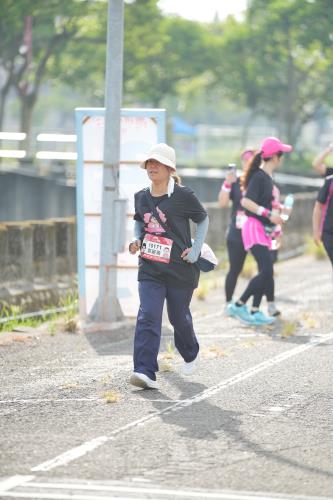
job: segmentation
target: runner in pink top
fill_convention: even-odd
[[[283,153],[292,152],[292,146],[283,143],[275,137],[267,137],[262,143],[260,150],[249,163],[243,176],[242,183],[245,194],[242,200],[242,205],[248,217],[242,229],[242,236],[245,249],[250,250],[257,263],[259,272],[255,277],[251,279],[246,289],[237,302],[229,306],[230,314],[249,324],[259,325],[272,323],[276,318],[265,316],[259,309],[262,297],[266,292],[267,288],[274,286],[273,271],[273,264],[270,251],[272,247],[272,234],[276,225],[282,226],[283,220],[279,214],[272,213],[274,196],[273,195],[274,186],[272,177],[273,172],[282,162]],[[251,296],[253,296],[253,304],[250,313],[245,305]]]

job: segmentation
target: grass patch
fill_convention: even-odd
[[[172,342],[171,341],[167,342],[167,351],[161,354],[161,359],[166,360],[172,360],[176,358],[176,353],[175,348]]]
[[[250,279],[258,272],[257,269],[257,265],[255,260],[253,256],[249,253],[246,258],[241,274],[242,277],[246,279]]]
[[[1,309],[1,313],[0,317],[1,321],[0,326],[0,331],[8,331],[10,332],[20,327],[26,327],[35,328],[39,326],[46,321],[46,318],[42,316],[36,317],[30,317],[20,318],[24,313],[20,306],[8,304],[7,302],[1,301],[0,303]]]
[[[110,375],[106,375],[101,378],[100,382],[102,385],[106,385],[110,384],[111,380],[111,376]]]
[[[214,273],[201,273],[198,288],[194,292],[194,296],[199,300],[205,301],[210,291],[217,289],[223,286],[223,278],[213,272]]]
[[[21,306],[11,305],[4,301],[0,301],[0,321],[0,331],[5,331],[10,332],[23,327],[27,328],[36,328],[46,322],[49,322],[48,332],[52,337],[59,330],[71,332],[77,332],[78,294],[71,292],[60,298],[58,307],[54,307],[54,311],[49,307],[45,307],[45,314],[42,309],[38,316],[34,316],[33,313],[26,313]],[[56,308],[65,308],[64,312],[56,312]]]
[[[170,372],[174,371],[174,368],[172,364],[168,362],[164,361],[163,361],[159,363],[159,371],[162,372]]]
[[[318,322],[315,318],[311,312],[306,312],[302,314],[301,319],[302,322],[306,328],[313,329],[317,327],[318,326]]]
[[[174,368],[172,362],[176,357],[176,352],[175,347],[171,341],[170,341],[168,342],[167,343],[167,348],[166,352],[165,352],[160,355],[159,366],[159,371],[164,372],[169,372],[174,371]]]
[[[102,396],[105,402],[109,404],[116,403],[120,401],[120,394],[113,390],[111,390],[103,393]]]
[[[322,260],[327,258],[327,255],[324,247],[322,243],[319,244],[321,245],[316,245],[312,238],[308,238],[306,242],[306,254],[307,254],[313,257],[317,260]]]
[[[209,357],[219,358],[232,356],[231,355],[231,352],[223,349],[219,346],[214,344],[203,348],[203,354],[208,356]]]
[[[195,290],[194,294],[197,299],[203,301],[205,300],[207,296],[209,291],[209,287],[207,282],[205,281],[200,281],[199,284],[198,288]]]
[[[288,338],[292,336],[296,333],[296,329],[297,327],[296,322],[291,322],[285,322],[283,325],[281,332],[281,338]]]

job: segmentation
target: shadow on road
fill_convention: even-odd
[[[329,478],[333,477],[333,471],[309,465],[283,455],[284,451],[290,453],[292,449],[297,449],[298,445],[291,444],[281,449],[267,450],[260,443],[252,441],[242,430],[246,425],[248,416],[244,413],[224,409],[211,403],[209,399],[199,399],[191,404],[190,400],[207,389],[205,385],[195,382],[190,382],[176,373],[168,373],[168,381],[181,390],[179,400],[184,401],[176,405],[165,393],[153,391],[137,391],[138,396],[149,401],[157,410],[162,411],[160,417],[163,423],[168,426],[177,426],[179,437],[212,442],[219,440],[225,441],[229,449],[246,452],[250,452],[257,457],[262,457],[268,460],[300,470],[306,474],[311,473]],[[228,466],[241,460],[250,460],[249,456],[233,459],[224,465]],[[170,406],[166,407],[166,402],[170,399]],[[213,445],[210,453],[214,453]],[[163,433],[163,427],[159,431]]]

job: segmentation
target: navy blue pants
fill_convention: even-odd
[[[134,371],[145,374],[152,379],[157,380],[155,374],[158,370],[157,358],[160,346],[163,307],[166,299],[169,320],[174,329],[174,337],[175,345],[180,354],[186,362],[192,362],[196,357],[199,350],[199,345],[194,332],[192,318],[189,307],[193,293],[193,289],[181,289],[165,285],[167,284],[148,281],[139,281],[139,288],[140,306],[137,319],[134,342]]]

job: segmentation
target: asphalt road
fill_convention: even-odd
[[[0,334],[1,385],[0,390],[0,498],[61,499],[87,500],[121,498],[132,499],[216,499],[251,500],[267,498],[333,497],[332,397],[333,293],[332,272],[328,261],[316,261],[309,257],[301,257],[276,265],[276,287],[277,301],[284,314],[274,327],[251,328],[224,316],[223,290],[219,285],[210,290],[205,300],[193,300],[193,315],[201,346],[201,359],[199,371],[186,379],[181,373],[181,361],[173,346],[171,329],[165,325],[160,358],[159,391],[140,391],[127,383],[131,370],[133,323],[120,324],[111,331],[85,334],[51,333],[45,329],[28,333]],[[220,275],[215,275],[216,286],[222,283]],[[239,292],[245,282],[239,282]]]

